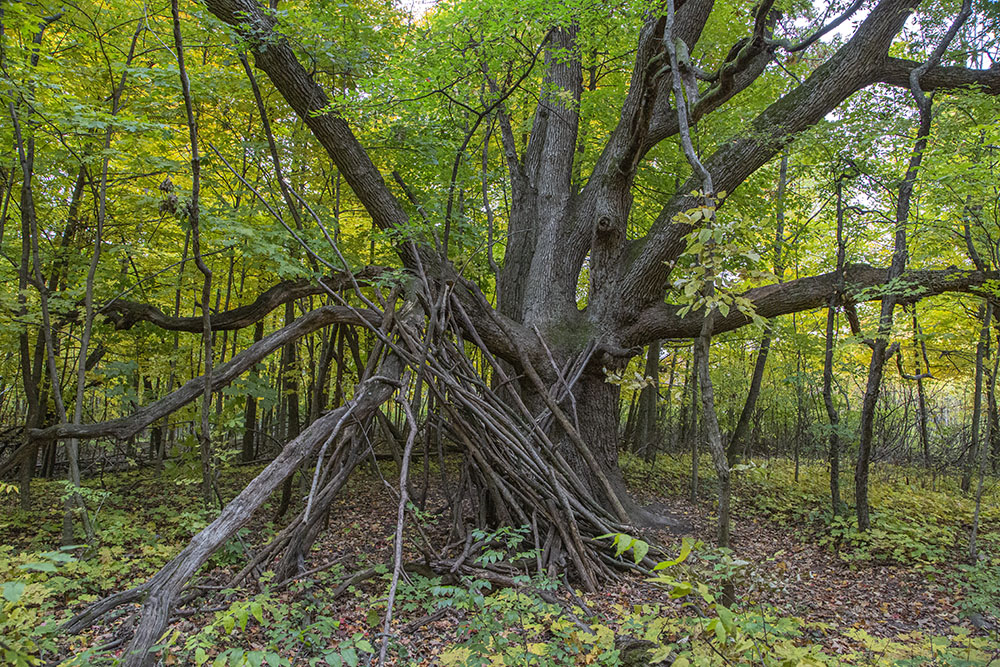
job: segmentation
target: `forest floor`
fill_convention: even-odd
[[[730,555],[703,548],[710,586],[724,576],[736,581],[740,618],[754,619],[777,624],[794,619],[787,634],[796,647],[812,646],[826,664],[891,664],[899,657],[928,658],[957,637],[979,648],[965,664],[1000,664],[996,619],[986,614],[975,627],[962,611],[970,608],[958,579],[957,557],[950,562],[887,562],[876,553],[868,560],[846,558],[818,539],[814,525],[761,509],[761,489],[738,484]],[[217,592],[180,609],[166,641],[165,664],[331,664],[363,664],[379,647],[397,505],[393,465],[359,469],[339,497],[305,567],[323,569],[279,590]],[[111,536],[88,561],[61,565],[61,578],[36,569],[49,583],[50,595],[37,592],[37,604],[23,607],[48,626],[95,597],[139,582],[167,560],[203,522],[186,486],[165,490],[150,471],[105,477],[107,501],[102,523]],[[414,574],[401,587],[393,621],[395,665],[477,664],[476,656],[507,652],[516,641],[553,641],[552,628],[542,628],[540,601],[514,600],[493,608],[466,606],[443,581]],[[556,594],[594,627],[594,651],[581,650],[578,659],[530,664],[618,664],[601,659],[596,643],[648,636],[649,615],[691,617],[694,605],[671,597],[668,589],[635,577],[607,584],[599,593],[574,595],[561,585]],[[668,461],[652,469],[633,461],[626,467],[633,491],[640,500],[689,523],[696,539],[710,546],[715,532],[711,487],[706,482],[697,504],[686,498],[686,481],[676,472],[682,461]],[[58,495],[42,486],[39,510],[0,525],[0,581],[16,570],[31,571],[30,559],[58,542]],[[136,618],[132,608],[73,640],[35,638],[36,647],[49,647],[47,663],[57,654],[78,656],[76,664],[112,664]],[[215,557],[203,573],[202,585],[223,587],[251,550],[274,532],[267,507],[229,548]],[[433,468],[428,475],[431,485],[420,518],[429,540],[444,542],[443,502],[434,484],[440,478]],[[331,591],[353,574],[378,565],[375,574],[331,598]],[[257,469],[239,467],[227,479],[227,492],[234,493]],[[680,547],[680,536],[653,535],[671,557]],[[424,472],[418,464],[412,475],[419,500]],[[775,496],[786,495],[781,485],[771,480]],[[87,649],[110,644],[110,648],[91,655]],[[414,544],[420,535],[411,529],[407,535]]]

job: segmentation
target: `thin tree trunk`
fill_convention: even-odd
[[[986,302],[978,311],[983,324],[976,350],[975,383],[973,402],[972,422],[970,436],[970,444],[966,454],[961,481],[961,489],[963,493],[969,493],[971,486],[971,479],[979,463],[981,444],[980,439],[981,435],[984,361],[987,357],[990,334],[990,320],[992,316],[992,303]],[[970,554],[974,548],[970,547]]]
[[[928,428],[928,416],[923,372],[931,372],[927,360],[926,347],[921,339],[918,343],[918,338],[921,334],[917,318],[916,304],[912,304],[912,321],[914,341],[914,360],[917,391],[917,424],[924,467],[930,467],[931,461]],[[918,350],[923,350],[924,368],[922,371]]]
[[[805,382],[803,381],[802,360],[801,348],[796,353],[796,431],[794,441],[794,449],[793,453],[794,463],[794,470],[793,479],[796,484],[799,480],[801,443],[804,433],[804,426],[805,408],[804,404]]]
[[[660,341],[655,341],[649,345],[644,372],[644,377],[651,380],[650,384],[643,386],[639,395],[637,433],[637,453],[648,461],[652,461],[661,442],[661,434],[658,416],[660,346]]]
[[[40,333],[36,341],[34,363],[29,363],[31,356],[29,335],[26,327],[19,335],[19,347],[22,375],[22,381],[28,407],[25,423],[24,438],[28,451],[21,463],[19,471],[19,485],[20,507],[25,510],[31,510],[31,481],[36,468],[39,443],[32,443],[29,434],[31,428],[42,425],[46,421],[47,401],[40,400],[40,387],[44,362],[47,337]],[[18,272],[18,313],[21,318],[27,317],[27,291],[32,276],[32,230],[36,223],[32,184],[34,160],[34,138],[32,132],[25,142],[21,134],[19,119],[20,105],[11,100],[8,105],[8,111],[16,133],[17,154],[21,171],[20,204],[21,240],[21,259]],[[44,30],[53,19],[46,19],[32,38],[34,47],[30,59],[31,69],[37,68]],[[82,191],[82,168],[74,192],[74,198]],[[34,84],[29,82],[27,88],[29,95],[34,89]],[[0,65],[4,57],[4,51],[0,49]],[[44,284],[39,284],[38,289],[44,292]],[[35,272],[40,271],[40,267],[35,266]]]
[[[868,489],[869,468],[871,459],[874,418],[882,381],[884,365],[888,355],[889,339],[893,324],[893,312],[898,296],[891,293],[883,296],[878,329],[875,339],[871,341],[872,353],[860,422],[860,441],[855,473],[855,487],[856,509],[859,530],[866,531],[870,528]],[[916,140],[905,177],[899,189],[896,211],[894,251],[887,281],[898,280],[905,269],[907,261],[906,226],[908,222],[911,196],[927,142],[931,126],[930,101],[918,96],[917,101],[921,113]]]
[[[975,564],[977,560],[977,541],[986,466],[989,449],[987,445],[990,441],[992,436],[992,421],[987,417],[983,445],[978,457],[978,480],[976,492],[974,515],[970,533],[969,552],[970,563]],[[988,363],[990,352],[990,332],[993,309],[991,303],[987,302],[983,320],[983,327],[979,343],[977,347],[977,375],[976,405],[973,416],[973,443],[978,441],[978,432],[981,409],[981,387],[983,364],[984,358]],[[996,362],[990,376],[988,393],[994,393],[998,367]],[[1000,363],[1000,349],[995,356]],[[980,449],[974,446],[973,450]],[[971,455],[969,460],[974,460]]]
[[[670,351],[670,366],[667,387],[665,395],[666,399],[664,409],[663,422],[665,427],[670,434],[671,440],[670,445],[673,446],[676,432],[673,417],[673,393],[675,384],[678,354],[677,356],[676,348]]]
[[[745,438],[760,392],[763,377],[770,348],[773,320],[766,325],[762,334],[746,400],[727,447],[727,458],[731,467],[739,459],[739,450]],[[780,284],[783,280],[782,246],[784,238],[784,202],[787,183],[787,172],[788,160],[787,153],[783,153],[780,164],[776,201],[776,229],[774,245],[774,259],[773,263],[774,273]]]
[[[696,503],[698,499],[699,487],[699,445],[702,435],[699,418],[699,412],[697,408],[698,398],[698,379],[699,357],[701,353],[701,345],[694,344],[690,385],[691,389],[690,402],[690,424],[688,430],[692,460],[691,465],[691,476],[690,499],[692,503]]]
[[[181,301],[184,272],[188,256],[190,241],[190,230],[186,230],[181,260],[178,267],[177,281],[174,292],[174,303],[173,314],[174,318],[179,317]],[[163,464],[167,451],[173,447],[177,439],[177,426],[169,426],[169,417],[164,417],[162,423],[167,429],[167,437],[163,442],[157,454],[156,470],[160,472],[163,468]],[[176,330],[174,334],[169,366],[170,370],[167,384],[166,395],[172,393],[177,380],[177,358],[179,353],[180,335]]]
[[[702,409],[707,440],[719,484],[718,501],[719,505],[718,542],[720,547],[728,547],[730,542],[730,471],[714,405],[714,394],[710,372],[710,349],[715,313],[714,239],[711,233],[704,251],[708,261],[705,265],[704,284],[701,291],[704,302],[705,316],[697,342],[699,353],[696,364],[702,400]],[[668,54],[672,73],[671,80],[679,127],[679,137],[686,158],[704,191],[703,215],[705,219],[705,228],[711,232],[714,225],[717,200],[712,178],[694,150],[688,124],[688,102],[697,105],[697,86],[691,86],[686,92],[682,77],[690,66],[685,62],[683,71],[675,40],[675,0],[667,0],[667,6],[664,43]]]
[[[836,235],[837,247],[836,270],[836,291],[831,295],[827,310],[826,337],[823,377],[823,397],[829,423],[829,451],[830,473],[831,508],[833,515],[837,516],[841,512],[842,504],[840,490],[840,452],[841,448],[840,417],[834,401],[832,391],[836,309],[843,298],[844,284],[844,268],[846,256],[846,246],[844,230],[844,208],[843,188],[845,175],[840,174],[836,182],[837,209],[836,213],[837,225]]]
[[[282,351],[281,375],[282,400],[285,405],[285,420],[283,438],[284,443],[292,442],[299,434],[301,429],[299,414],[298,380],[299,374],[297,359],[296,343],[292,341],[285,346]],[[282,518],[290,507],[294,472],[284,482],[278,507],[275,514],[275,519]],[[285,308],[285,318],[286,326],[292,323],[295,319],[293,302],[288,302]]]
[[[253,386],[247,394],[242,441],[241,457],[244,462],[249,462],[254,460],[256,456],[256,445],[258,432],[257,417],[257,407],[258,399],[255,394],[257,381],[260,380],[256,365],[250,376]],[[254,343],[258,343],[263,337],[263,320],[259,320],[254,326]]]
[[[181,85],[185,106],[191,156],[192,185],[191,198],[187,211],[191,229],[194,260],[203,277],[203,284],[201,301],[203,321],[204,369],[204,389],[200,414],[200,429],[199,438],[202,474],[202,497],[206,507],[211,506],[214,488],[210,418],[212,393],[213,349],[210,302],[212,286],[212,272],[204,262],[201,249],[201,239],[199,202],[200,186],[200,161],[198,145],[198,128],[191,94],[190,85],[185,66],[178,5],[178,0],[172,0],[173,33]]]
[[[961,11],[927,61],[911,71],[909,80],[912,94],[919,111],[919,124],[916,139],[905,176],[899,188],[896,210],[894,249],[893,258],[887,278],[890,283],[900,277],[905,269],[907,261],[906,229],[913,189],[928,140],[932,121],[932,100],[925,95],[920,86],[920,78],[931,68],[937,65],[946,49],[970,14],[970,0],[965,0]],[[875,410],[880,390],[884,366],[893,323],[893,313],[897,298],[895,294],[889,293],[882,298],[878,332],[872,344],[872,354],[861,416],[859,451],[855,474],[856,509],[859,530],[866,531],[870,528],[868,493],[869,466],[872,452],[872,432]]]

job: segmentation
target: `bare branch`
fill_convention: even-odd
[[[282,282],[268,289],[253,302],[212,316],[211,327],[213,331],[237,330],[253,324],[262,319],[275,309],[287,303],[301,298],[325,293],[329,290],[338,291],[352,287],[348,274],[338,273],[319,280],[307,279]],[[106,306],[104,315],[120,330],[128,329],[141,322],[148,322],[164,330],[197,333],[202,331],[202,317],[171,317],[155,306],[130,301],[116,300]],[[354,274],[360,283],[367,283],[389,271],[386,267],[370,266]]]

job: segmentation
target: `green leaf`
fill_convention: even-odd
[[[259,624],[263,624],[264,621],[263,616],[263,611],[262,604],[258,601],[253,601],[250,605],[250,610],[253,616]]]
[[[53,563],[47,562],[33,562],[18,566],[23,570],[32,570],[42,572],[57,572],[57,567]]]
[[[2,597],[10,603],[16,603],[20,598],[25,590],[26,584],[23,582],[5,582],[0,587],[2,590]]]
[[[670,594],[671,598],[675,599],[689,595],[692,591],[692,584],[689,582],[677,582]]]
[[[648,553],[650,548],[648,543],[640,540],[635,540],[632,546],[633,548],[633,554],[635,563],[638,564],[643,560]]]
[[[716,604],[716,611],[726,630],[730,634],[735,634],[735,619],[733,613],[725,606],[721,604]]]
[[[727,631],[723,623],[718,619],[714,619],[709,625],[709,629],[714,630],[716,637],[720,643],[725,643],[727,636]]]
[[[653,569],[655,571],[665,569],[679,564],[685,561],[692,551],[694,544],[694,540],[686,537],[682,539],[682,544],[680,554],[676,559],[669,561],[664,561],[657,564]]]

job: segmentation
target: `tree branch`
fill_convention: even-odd
[[[211,327],[213,331],[236,330],[254,324],[285,303],[309,296],[324,294],[329,290],[338,291],[353,287],[349,277],[346,273],[323,277],[320,281],[309,279],[293,281],[284,281],[268,289],[253,302],[212,316]],[[202,316],[190,317],[171,317],[155,306],[131,301],[116,300],[104,307],[103,314],[120,330],[128,330],[140,322],[148,322],[164,330],[202,333]],[[359,283],[366,283],[388,271],[386,267],[369,266],[354,275]]]
[[[324,306],[308,313],[287,326],[269,335],[213,370],[212,391],[219,391],[276,350],[286,344],[331,324],[342,323],[378,327],[381,321],[381,315],[369,311],[340,306]],[[76,425],[60,424],[43,429],[31,429],[28,436],[37,441],[46,441],[68,437],[87,439],[110,437],[124,439],[135,435],[155,421],[172,413],[201,396],[205,388],[204,377],[197,377],[190,380],[174,392],[126,417],[101,423]],[[201,318],[184,318],[197,321]]]
[[[987,69],[977,69],[955,66],[936,66],[929,69],[920,77],[920,84],[923,91],[946,90],[967,87],[976,88],[993,95],[1000,95],[1000,66]],[[919,67],[921,62],[899,58],[886,58],[880,68],[878,79],[882,83],[910,89],[910,72]]]
[[[831,296],[837,292],[838,278],[836,270],[819,275],[752,289],[741,295],[751,301],[758,316],[768,318],[827,306]],[[643,311],[636,322],[623,336],[623,345],[639,346],[657,339],[693,338],[698,336],[704,318],[701,312],[681,316],[677,314],[681,307],[669,304],[658,304]],[[988,280],[997,280],[998,272],[971,271],[951,268],[944,270],[912,270],[904,273],[900,281],[906,288],[906,294],[896,294],[897,303],[904,304],[947,292],[974,292]],[[858,264],[847,265],[844,272],[845,298],[852,302],[880,300],[882,294],[876,289],[887,284],[887,269]],[[712,330],[716,333],[734,330],[750,323],[751,318],[734,309],[725,318],[718,313]]]
[[[405,223],[409,216],[389,189],[380,173],[343,118],[335,111],[322,87],[314,81],[298,60],[287,40],[276,29],[276,20],[254,0],[206,0],[206,6],[213,15],[233,28],[250,46],[257,67],[266,73],[276,88],[325,149],[378,227],[383,230],[397,227]],[[413,244],[401,244],[397,249],[406,266],[413,266]]]
[[[855,92],[877,80],[888,49],[917,0],[882,0],[871,12],[852,38],[800,85],[774,102],[752,122],[748,131],[720,147],[705,163],[718,190],[731,192],[794,139],[796,135],[818,122]],[[671,262],[685,250],[684,237],[693,229],[690,225],[673,223],[675,214],[697,205],[696,199],[687,194],[699,186],[693,178],[680,187],[677,194],[663,209],[644,240],[635,261],[624,278],[622,304],[629,312],[657,302],[662,298],[668,281]]]

